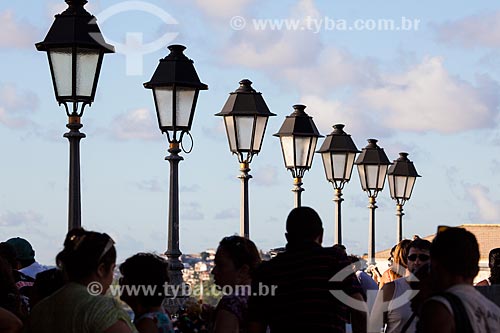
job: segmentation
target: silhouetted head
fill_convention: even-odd
[[[168,265],[166,260],[159,256],[151,253],[139,253],[127,259],[119,267],[122,277],[120,280],[120,285],[139,286],[153,286],[158,294],[151,294],[143,287],[136,288],[139,292],[133,295],[139,302],[141,304],[145,306],[157,306],[161,305],[165,295],[163,294],[165,285],[169,282],[168,273]],[[131,297],[125,291],[121,298],[126,301]]]
[[[430,251],[432,262],[432,268],[437,267],[452,276],[459,276],[468,279],[473,279],[477,274],[479,270],[478,264],[480,255],[479,248],[476,238],[472,233],[462,228],[452,227],[440,232],[438,232],[432,243]]]
[[[114,242],[108,234],[84,230],[83,228],[76,228],[69,231],[64,242],[64,248],[56,257],[56,262],[59,268],[61,268],[70,281],[77,281],[88,277],[97,272],[100,266],[103,270],[108,271],[114,266],[116,259],[116,250],[114,246]]]
[[[303,207],[295,207],[288,215],[286,223],[286,237],[289,243],[308,241],[315,241],[320,244],[322,243],[323,231],[322,223],[321,219],[315,210],[309,207]]]

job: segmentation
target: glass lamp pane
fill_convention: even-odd
[[[312,164],[314,155],[314,152],[316,148],[317,140],[319,138],[315,137],[310,137],[311,141],[310,142],[309,150],[307,163],[307,167],[310,168]]]
[[[234,117],[232,116],[225,116],[224,118],[227,135],[230,147],[231,152],[237,152],[236,140],[236,136],[234,122]]]
[[[293,168],[295,164],[294,155],[294,140],[293,136],[281,136],[280,139],[282,147],[283,155],[284,155],[285,163],[286,168]]]
[[[76,63],[76,95],[79,96],[92,97],[92,91],[94,84],[94,80],[98,79],[96,74],[99,58],[100,53],[98,50],[86,49],[77,48]]]
[[[325,152],[321,154],[325,171],[325,173],[327,180],[332,181],[333,181],[332,172],[332,154],[329,152]]]
[[[416,179],[416,177],[408,177],[408,181],[406,189],[405,198],[406,199],[410,199],[412,192],[412,190],[414,186]]]
[[[380,169],[378,177],[377,185],[376,189],[380,191],[383,189],[386,175],[387,173],[388,165],[380,165],[378,166]]]
[[[368,189],[367,186],[366,174],[365,169],[365,165],[357,165],[358,169],[358,173],[360,178],[360,182],[362,187],[362,189],[366,191]]]
[[[343,180],[345,175],[346,154],[347,153],[335,153],[334,152],[333,157],[334,178],[338,180]]]
[[[56,94],[57,97],[68,96],[72,96],[72,48],[62,48],[60,49],[51,49],[48,53],[52,67],[52,73],[55,84]]]
[[[365,165],[367,181],[367,188],[370,189],[378,189],[378,185],[379,175],[378,176],[379,166],[377,165]]]
[[[352,169],[353,167],[356,154],[357,153],[348,153],[347,157],[347,161],[345,175],[345,180],[348,181],[350,180],[352,172]]]
[[[253,130],[254,116],[235,116],[237,133],[238,145],[238,151],[249,151],[251,147]]]
[[[396,176],[394,177],[395,193],[395,197],[398,198],[402,198],[406,199],[405,196],[406,189],[407,183],[407,177],[403,176]]]
[[[157,112],[159,117],[160,127],[169,127],[173,130],[173,115],[172,110],[173,96],[172,87],[154,87],[153,91],[156,103]]]
[[[191,117],[191,112],[193,108],[193,104],[196,90],[189,88],[179,88],[179,86],[176,90],[176,120],[175,127],[184,127],[189,128],[189,121]]]
[[[389,185],[390,193],[391,198],[395,199],[396,198],[395,187],[394,180],[395,182],[395,176],[393,175],[388,175],[388,181]]]
[[[295,156],[296,158],[295,163],[295,167],[307,167],[308,158],[308,154],[310,145],[310,137],[304,137],[296,136],[295,139]]]
[[[252,148],[254,152],[259,152],[261,148],[262,140],[263,142],[264,133],[266,126],[268,118],[269,117],[265,117],[257,116],[256,119],[256,125],[255,130],[253,147]]]

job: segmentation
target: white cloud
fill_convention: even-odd
[[[2,22],[2,29],[0,29],[0,48],[33,48],[37,34],[36,28],[32,25],[26,22],[18,20],[15,15],[11,10],[6,10],[0,13],[0,22]]]
[[[131,110],[114,118],[113,122],[113,126],[110,126],[113,130],[112,134],[115,139],[122,140],[131,140],[129,139],[138,140],[136,139],[145,140],[154,140],[162,137],[158,133],[159,130],[156,125],[156,121],[154,113],[149,110],[144,108]]]
[[[204,0],[196,0],[196,5],[207,15],[211,17],[222,19],[229,18],[236,15],[244,15],[245,11],[248,6],[253,0],[212,0],[208,1]]]
[[[438,40],[444,43],[456,45],[469,48],[474,47],[481,47],[496,48],[500,47],[500,10],[491,12],[469,16],[452,22],[448,22],[437,27]]]
[[[32,211],[20,212],[11,212],[9,211],[0,215],[0,226],[7,227],[12,227],[24,225],[28,225],[33,226],[41,223],[42,219],[43,219],[41,215],[37,213]]]
[[[491,196],[489,193],[489,189],[484,186],[480,185],[472,185],[467,188],[467,192],[472,198],[476,207],[475,211],[476,211],[480,219],[487,222],[493,222],[500,223],[500,201],[495,201],[491,200]]]
[[[240,31],[236,31],[223,52],[227,63],[246,66],[251,68],[270,69],[274,71],[290,67],[303,66],[316,62],[322,46],[319,34],[315,34],[311,31],[300,29],[304,24],[305,17],[313,17],[318,15],[318,11],[314,6],[314,2],[310,0],[301,0],[290,11],[287,17],[261,17],[265,20],[273,20],[282,22],[286,19],[290,21],[294,21],[301,20],[299,28],[287,28],[285,24],[280,28],[267,26],[268,27],[254,27],[253,22],[254,18],[247,18],[245,29]]]
[[[485,76],[478,76],[476,86],[457,77],[451,76],[444,67],[442,58],[436,57],[429,57],[402,75],[385,75],[380,87],[366,89],[360,93],[360,96],[369,107],[379,111],[383,122],[387,127],[400,130],[423,131],[434,131],[450,133],[472,129],[494,126],[493,120],[496,116],[499,103],[498,88],[498,83]]]

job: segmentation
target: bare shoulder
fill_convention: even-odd
[[[131,333],[132,331],[130,327],[124,321],[120,320],[117,321],[117,322],[104,331],[104,333]]]
[[[383,285],[380,291],[381,293],[382,291],[383,299],[386,302],[392,300],[395,290],[395,283],[394,281],[390,281]]]

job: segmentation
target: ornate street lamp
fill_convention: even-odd
[[[335,216],[335,233],[334,244],[342,244],[341,219],[341,202],[345,199],[341,199],[343,186],[350,180],[356,154],[360,152],[357,148],[350,135],[343,131],[344,124],[337,124],[333,126],[334,130],[327,136],[317,153],[321,153],[326,177],[328,181],[332,183],[335,193],[335,198],[332,200],[336,203]]]
[[[290,170],[294,179],[294,187],[292,190],[295,194],[295,207],[301,207],[301,193],[305,190],[301,187],[304,174],[311,167],[318,138],[322,136],[317,129],[311,117],[304,112],[306,105],[293,105],[294,111],[291,115],[287,116],[279,131],[273,135],[280,138],[283,155],[286,168]]]
[[[358,167],[358,171],[362,188],[369,196],[370,221],[369,230],[369,244],[368,248],[369,256],[369,264],[375,264],[375,220],[376,198],[379,192],[383,190],[386,175],[388,167],[391,163],[385,153],[383,149],[378,146],[376,139],[368,139],[369,144],[364,148],[362,150],[355,163]]]
[[[268,118],[275,115],[268,108],[260,92],[256,92],[251,86],[252,82],[247,79],[239,81],[240,86],[236,91],[231,93],[222,110],[215,116],[223,116],[230,149],[232,153],[237,155],[240,166],[241,175],[237,178],[241,179],[240,231],[241,236],[249,239],[249,214],[248,191],[248,180],[253,177],[249,173],[250,170],[249,165],[251,163],[253,156],[259,153],[262,145],[263,139],[267,125]]]
[[[48,58],[56,99],[59,103],[64,105],[69,120],[66,126],[70,131],[64,134],[70,144],[68,229],[81,226],[81,200],[80,177],[80,140],[86,136],[78,130],[82,127],[81,120],[86,104],[90,106],[94,99],[102,62],[105,53],[114,53],[114,47],[106,43],[96,23],[96,18],[84,9],[87,0],[65,0],[69,7],[63,13],[55,15],[55,20],[44,40],[36,44],[37,51],[47,51]]]
[[[178,155],[181,151],[180,146],[184,134],[190,135],[190,131],[200,90],[207,90],[208,86],[200,81],[192,61],[183,54],[185,47],[181,45],[172,45],[167,48],[171,51],[165,58],[159,60],[159,64],[149,82],[144,83],[145,89],[152,89],[159,126],[162,133],[166,133],[169,144],[169,155],[165,159],[169,161],[170,169],[169,211],[168,226],[168,248],[165,254],[168,256],[170,284],[179,285],[183,283],[182,274],[183,265],[179,259],[181,253],[179,247],[179,201],[178,164],[183,158]]]
[[[388,172],[387,172],[391,198],[396,201],[396,214],[398,223],[397,230],[398,242],[402,240],[402,225],[403,207],[406,201],[410,199],[415,182],[417,177],[421,177],[417,172],[412,162],[408,158],[408,153],[404,152],[399,152],[400,157],[389,167]]]

